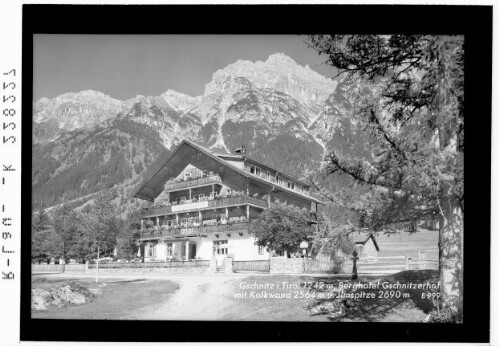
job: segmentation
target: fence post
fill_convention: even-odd
[[[89,269],[89,261],[86,261],[85,264],[85,273],[88,273]]]
[[[233,273],[233,263],[232,259],[233,258],[227,257],[225,263],[224,273]]]
[[[407,256],[405,256],[405,270],[410,270],[410,262],[411,258]]]
[[[353,254],[352,260],[353,262],[352,275],[351,279],[354,280],[356,280],[358,278],[357,267],[358,256],[356,251],[354,249],[352,256]]]
[[[214,258],[213,256],[210,260],[210,271],[213,272],[217,272],[217,264],[215,256]]]
[[[418,257],[419,261],[418,266],[419,269],[426,269],[426,252],[420,251],[418,253]]]

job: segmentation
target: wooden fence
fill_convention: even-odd
[[[367,258],[360,259],[357,263],[357,269],[359,274],[390,274],[406,270],[411,270],[438,269],[438,259],[430,258],[432,259],[427,259],[426,254],[420,252],[418,258],[413,258],[406,256],[391,256]]]
[[[86,265],[84,264],[32,264],[32,272],[34,273],[49,272],[53,273],[68,272],[85,272],[86,270]]]
[[[245,271],[250,272],[263,272],[267,273],[270,272],[270,261],[268,260],[256,260],[252,261],[233,261],[232,263],[234,272],[241,272]]]
[[[206,267],[210,266],[210,260],[198,260],[196,261],[176,261],[154,262],[139,262],[121,263],[117,262],[109,263],[99,263],[99,269],[114,269],[125,268],[129,269],[150,268],[185,268]],[[89,269],[96,269],[97,265],[94,263],[89,264]]]

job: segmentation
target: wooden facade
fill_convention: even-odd
[[[231,248],[235,258],[241,260],[261,259],[269,254],[254,245],[255,240],[248,233],[248,223],[257,218],[259,214],[273,202],[277,200],[310,210],[317,211],[317,205],[323,203],[309,195],[309,185],[248,158],[244,155],[217,155],[184,139],[154,173],[140,185],[134,193],[134,197],[149,201],[151,205],[142,212],[142,233],[141,240],[144,245],[144,254],[146,258],[165,260],[176,258],[189,260],[195,258],[207,259],[215,255],[228,255]]]

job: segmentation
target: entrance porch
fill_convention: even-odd
[[[187,260],[191,260],[195,259],[198,251],[197,241],[192,238],[184,238],[182,239],[161,240],[155,241],[149,241],[144,244],[144,251],[145,249],[144,260],[147,262],[152,261]]]

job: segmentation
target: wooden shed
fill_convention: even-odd
[[[374,258],[378,257],[378,253],[380,250],[375,238],[374,234],[370,233],[352,233],[352,239],[355,244],[355,247],[358,254],[359,258]]]

